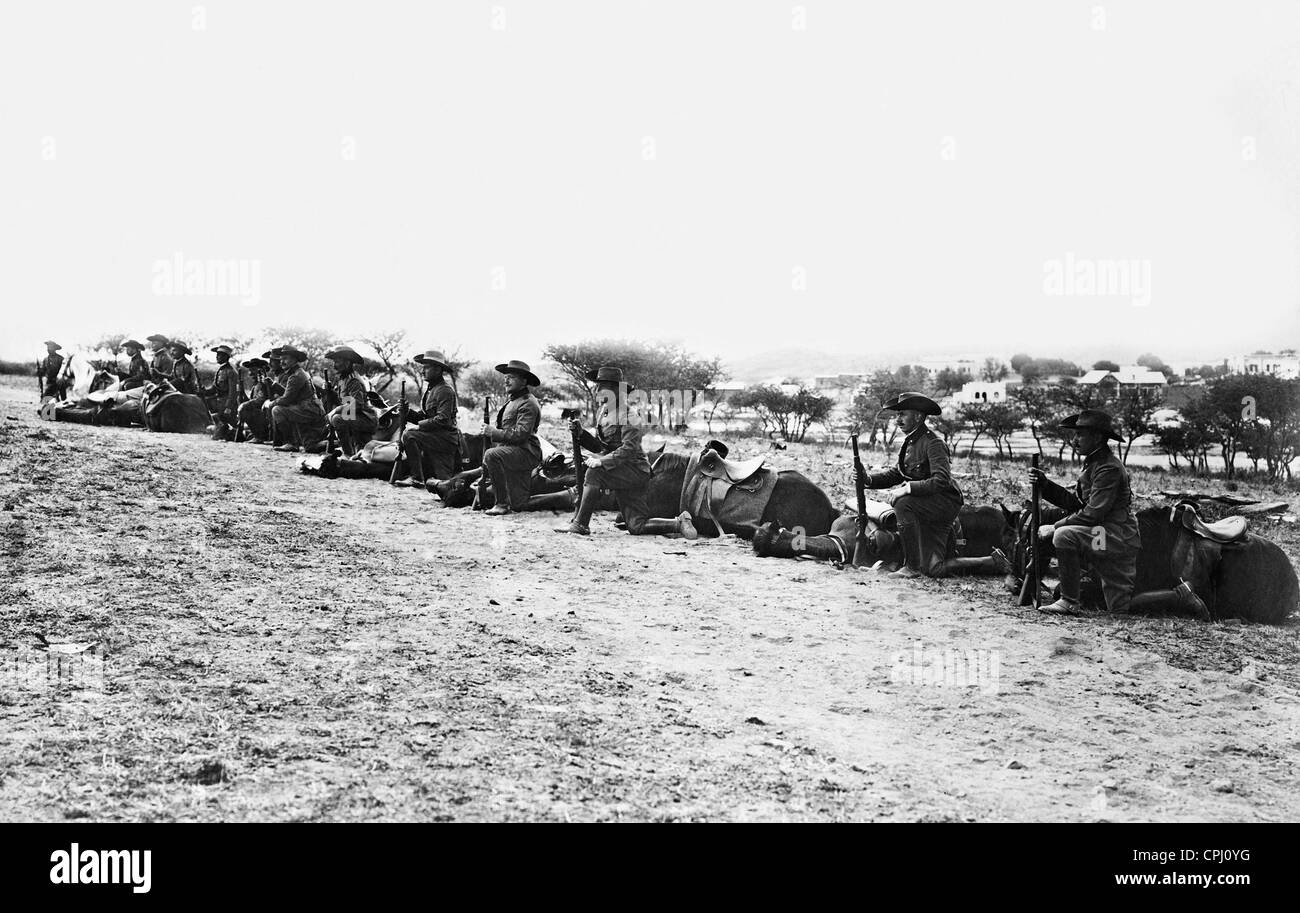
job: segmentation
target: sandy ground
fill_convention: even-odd
[[[34,414],[34,388],[0,384],[0,488],[4,562],[0,597],[0,818],[6,820],[1150,820],[1295,820],[1300,812],[1298,629],[1171,620],[1044,618],[1014,606],[993,578],[903,583],[811,562],[755,559],[744,542],[629,538],[601,516],[589,541],[555,534],[556,514],[496,518],[440,508],[434,496],[377,482],[324,481],[298,473],[299,457],[193,437],[42,422]],[[793,448],[773,460],[808,469],[840,499],[847,493],[847,453]],[[38,637],[98,646],[66,660],[45,651]],[[987,502],[1005,482],[981,476],[967,485]]]

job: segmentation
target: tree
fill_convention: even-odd
[[[121,354],[122,348],[122,344],[128,337],[120,332],[101,336],[100,339],[87,347],[90,351],[108,350],[115,358]]]
[[[972,403],[961,406],[958,411],[960,421],[975,432],[970,447],[969,455],[974,455],[975,446],[980,436],[986,434],[993,440],[999,458],[1012,455],[1009,437],[1023,426],[1023,413],[1013,405],[1005,403]]]
[[[1092,370],[1100,370],[1110,372],[1115,372],[1120,370],[1120,365],[1115,361],[1102,359],[1093,363]]]
[[[1005,363],[993,357],[990,357],[985,359],[981,374],[983,380],[991,383],[1005,379],[1009,373],[1009,368]]]
[[[400,373],[406,374],[409,362],[406,355],[407,331],[403,329],[394,329],[377,333],[371,336],[361,337],[360,341],[374,351],[379,370],[374,373],[382,377],[382,383],[375,385],[376,392],[384,393]]]
[[[774,433],[780,433],[785,441],[802,442],[811,424],[826,422],[834,406],[834,400],[801,386],[794,393],[787,393],[780,387],[772,385],[760,385],[744,389],[732,399],[732,403],[738,408],[752,409],[756,412],[764,430],[770,438]]]
[[[887,415],[882,417],[882,407],[902,392],[918,392],[928,395],[935,393],[927,370],[918,366],[905,365],[894,371],[878,370],[869,377],[854,400],[850,413],[851,420],[862,427],[870,426],[871,430],[867,443],[867,447],[875,447],[879,432],[890,427]],[[893,425],[882,442],[886,453],[890,452],[897,433],[897,425]]]
[[[602,365],[614,365],[622,368],[627,382],[650,395],[662,413],[664,400],[671,391],[682,391],[694,397],[726,377],[719,358],[701,358],[675,344],[603,339],[586,341],[576,344],[550,344],[543,352],[544,357],[555,364],[571,386],[561,386],[561,390],[571,390],[585,397],[593,417],[597,405],[594,384],[585,376]]]
[[[1125,464],[1136,437],[1148,433],[1152,415],[1160,404],[1159,396],[1148,391],[1134,388],[1120,391],[1115,415],[1116,425],[1125,439],[1120,445],[1121,461]]]
[[[309,374],[325,372],[324,353],[340,342],[332,332],[315,328],[293,325],[268,328],[263,333],[272,340],[274,345],[291,345],[303,351],[309,357],[303,366]]]
[[[1039,456],[1043,455],[1042,439],[1044,432],[1044,427],[1060,417],[1060,400],[1055,388],[1027,382],[1009,391],[1009,398],[1021,412],[1035,441]]]
[[[457,381],[458,403],[469,410],[482,410],[485,397],[492,401],[499,401],[504,397],[503,376],[492,367],[484,365],[467,370]]]
[[[935,392],[945,395],[951,394],[959,390],[967,383],[973,380],[972,374],[964,369],[943,368],[935,375],[933,383]]]
[[[1010,360],[1011,370],[1017,373],[1021,373],[1024,366],[1033,361],[1032,357],[1025,353],[1017,353],[1012,356]]]
[[[1149,370],[1164,373],[1172,373],[1172,371],[1162,359],[1152,353],[1144,353],[1137,358],[1135,363],[1140,366],[1147,367]]]

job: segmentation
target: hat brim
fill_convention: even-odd
[[[345,360],[355,364],[360,364],[364,362],[364,358],[358,353],[351,351],[338,350],[326,353],[325,358],[331,360]]]
[[[941,407],[933,401],[922,397],[910,397],[884,406],[882,410],[900,412],[909,410],[932,416],[939,415],[943,412]]]
[[[439,367],[446,371],[450,371],[451,367],[446,363],[437,359],[429,358],[422,354],[414,357],[412,360],[421,365],[431,365]]]
[[[502,374],[516,374],[524,378],[530,386],[540,386],[540,380],[532,371],[525,371],[512,367],[508,364],[501,364],[496,366],[496,371]]]
[[[303,362],[308,361],[308,354],[295,348],[285,347],[280,350],[281,359],[285,356],[292,356],[296,361]]]
[[[1091,430],[1105,433],[1107,438],[1120,442],[1124,441],[1123,437],[1112,429],[1104,429],[1089,425],[1078,426],[1079,414],[1075,414],[1067,417],[1061,421],[1059,427],[1063,429],[1074,430]]]

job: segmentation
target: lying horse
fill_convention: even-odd
[[[1184,614],[1207,621],[1235,617],[1258,623],[1281,623],[1300,606],[1300,583],[1289,559],[1277,544],[1248,530],[1245,518],[1232,516],[1208,525],[1201,519],[1193,502],[1181,501],[1170,507],[1150,507],[1137,512],[1141,540],[1132,602],[1128,611],[1133,614]],[[1106,608],[1100,587],[1085,568],[1082,602],[1093,610]],[[1025,549],[1028,533],[1026,529],[1016,550],[1016,568],[1026,568]],[[1046,568],[1051,556],[1050,541],[1042,542],[1040,567]]]
[[[862,546],[866,551],[863,556],[857,556],[857,515],[845,515],[838,518],[827,535],[811,537],[799,530],[777,529],[773,523],[760,528],[752,543],[755,554],[761,557],[814,558],[845,564],[873,566],[878,562],[887,570],[897,569],[903,562],[903,553],[892,508],[875,513],[869,509],[868,533]],[[993,574],[1010,574],[1013,568],[1007,556],[1015,551],[1017,516],[999,504],[999,508],[962,506],[949,536],[946,556],[939,577],[959,573]]]
[[[144,394],[140,400],[140,411],[141,423],[151,431],[177,433],[206,433],[211,420],[205,403],[200,396],[178,392],[168,381],[157,384],[146,384]]]
[[[700,453],[693,456],[663,452],[653,459],[647,500],[651,517],[671,518],[683,511],[689,511],[693,523],[701,535],[713,538],[726,532],[750,541],[760,527],[769,524],[791,528],[801,527],[809,537],[828,533],[839,514],[824,491],[800,472],[793,470],[775,470],[764,467],[762,457],[744,461],[728,461],[726,446],[711,441]]]

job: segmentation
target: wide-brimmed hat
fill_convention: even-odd
[[[256,369],[264,369],[269,368],[269,364],[264,358],[258,357],[252,357],[243,360],[240,365],[251,370]]]
[[[269,361],[271,359],[278,359],[283,347],[276,346],[263,353],[260,357]]]
[[[166,345],[170,343],[170,339],[166,336],[161,334],[152,334],[146,337],[147,340],[158,345]]]
[[[132,347],[142,350],[146,346],[133,338],[125,340],[121,344],[121,348]]]
[[[621,367],[605,365],[589,371],[585,375],[588,380],[596,383],[624,384],[625,391],[630,393],[635,390],[634,386],[624,381],[624,375]]]
[[[192,349],[185,343],[179,340],[174,340],[168,343],[168,348],[181,350],[185,355],[189,355],[193,354]]]
[[[57,350],[63,348],[60,344],[54,341],[50,340],[46,340],[43,344],[47,346],[53,346]]]
[[[942,411],[941,407],[932,399],[922,394],[914,392],[904,392],[897,395],[883,406],[881,410],[897,411],[912,410],[920,412],[926,415],[940,415]]]
[[[1123,438],[1114,430],[1113,420],[1110,415],[1100,410],[1089,409],[1067,417],[1061,422],[1060,427],[1067,429],[1082,429],[1098,431],[1115,440],[1122,442]]]
[[[307,353],[291,345],[279,347],[278,352],[282,357],[286,355],[291,356],[299,362],[305,362],[310,359]]]
[[[233,349],[228,345],[222,344],[210,349],[210,351],[219,354],[225,354],[228,356],[233,354]]]
[[[503,374],[518,374],[523,377],[528,385],[533,386],[539,386],[541,382],[539,378],[532,372],[528,364],[519,360],[510,360],[509,362],[497,365],[495,370]]]
[[[341,359],[349,361],[355,364],[360,364],[364,362],[364,358],[349,346],[339,346],[327,352],[324,357],[330,360],[337,360]]]
[[[441,351],[435,350],[428,350],[423,353],[415,356],[413,360],[417,363],[422,364],[432,364],[440,367],[446,371],[450,371],[451,367],[447,362],[445,355]]]

